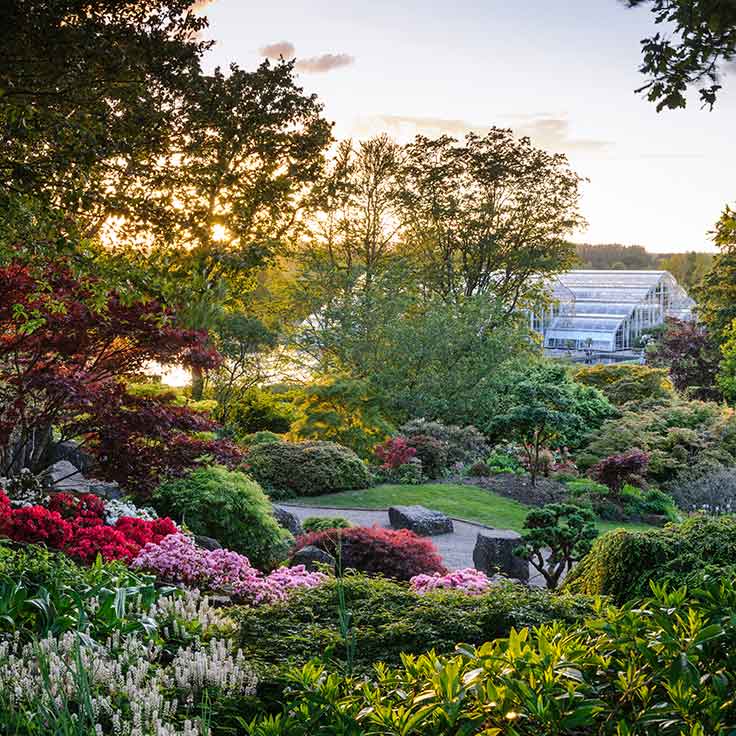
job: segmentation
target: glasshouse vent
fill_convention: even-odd
[[[637,347],[637,340],[645,329],[661,324],[667,316],[691,320],[694,302],[668,271],[586,270],[572,270],[557,277],[550,285],[552,292],[552,305],[540,313],[531,314],[532,328],[542,335],[544,347],[549,350],[589,350],[604,353],[631,351]]]

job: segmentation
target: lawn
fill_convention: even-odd
[[[299,505],[332,508],[348,508],[353,507],[375,509],[387,508],[392,505],[407,505],[416,504],[440,511],[450,516],[499,528],[506,528],[520,531],[530,507],[487,490],[471,486],[450,484],[425,484],[421,485],[382,485],[364,490],[350,491],[301,499],[292,502]],[[602,532],[623,527],[629,529],[646,529],[651,527],[641,523],[609,522],[599,521],[598,526]]]

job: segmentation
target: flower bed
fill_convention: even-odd
[[[154,573],[160,580],[213,590],[220,590],[231,593],[235,599],[254,605],[277,602],[285,599],[290,590],[300,587],[315,587],[323,582],[327,576],[321,573],[307,571],[302,564],[291,568],[279,568],[267,576],[251,566],[247,557],[226,549],[206,550],[195,546],[191,539],[182,534],[173,534],[157,543],[147,543],[132,563],[132,567]]]

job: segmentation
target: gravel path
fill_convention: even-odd
[[[491,527],[460,520],[454,519],[454,532],[450,534],[435,535],[431,538],[441,555],[446,566],[451,570],[473,567],[473,551],[478,533]],[[390,528],[387,509],[380,510],[312,507],[282,503],[278,504],[286,508],[302,520],[310,516],[331,517],[344,517],[357,526],[371,526],[376,525],[386,528]],[[536,586],[544,585],[543,579],[531,569],[530,584]]]

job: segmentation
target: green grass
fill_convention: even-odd
[[[422,505],[442,512],[450,516],[499,528],[506,528],[520,531],[530,507],[487,490],[471,486],[450,484],[424,484],[420,485],[383,485],[368,489],[304,498],[289,503],[307,506],[334,508],[360,507],[378,510],[393,505]],[[598,526],[603,533],[617,528],[638,529],[652,528],[644,524],[599,521]]]

